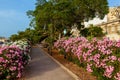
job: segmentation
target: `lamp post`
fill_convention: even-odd
[[[67,30],[65,28],[63,32],[64,36],[64,38],[67,32]],[[64,59],[66,59],[66,52],[64,52]]]

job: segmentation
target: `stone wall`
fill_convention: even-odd
[[[116,9],[117,8],[113,7],[109,9],[109,12],[107,16],[107,22],[96,25],[99,26],[103,29],[103,31],[106,35],[108,37],[113,40],[119,40],[120,38],[120,18],[117,16],[115,11]],[[120,8],[119,9],[120,11]],[[120,12],[119,13],[120,15]]]

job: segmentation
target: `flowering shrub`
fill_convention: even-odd
[[[1,47],[0,50],[0,80],[13,80],[17,78],[20,78],[22,74],[23,69],[28,62],[29,58],[29,53],[28,55],[29,49],[30,49],[28,45],[27,44],[24,48],[20,46],[24,46],[26,44],[21,45],[23,44],[18,44],[16,45],[17,42],[13,42],[15,43],[10,43],[9,46],[7,44]]]
[[[67,54],[71,53],[75,55],[79,60],[80,63],[84,64],[87,71],[92,73],[97,76],[99,80],[112,80],[117,79],[115,80],[120,80],[120,41],[114,41],[110,40],[107,38],[103,38],[102,40],[98,40],[95,38],[90,41],[89,42],[86,38],[82,37],[78,37],[76,38],[72,38],[64,39],[66,38],[56,41],[58,42],[55,42],[54,46],[58,49],[64,49],[66,53]]]
[[[31,59],[29,54],[27,53],[29,53],[31,49],[30,50],[31,47],[27,41],[25,40],[20,40],[15,42],[14,42],[10,45],[15,45],[20,48],[23,52],[23,57],[25,62],[28,63],[30,60]]]
[[[16,76],[17,78],[21,77],[21,70],[22,72],[24,61],[23,63],[22,56],[22,52],[18,47],[14,46],[7,46],[9,47],[5,46],[7,47],[2,47],[0,50],[0,72],[1,70],[0,75],[0,79],[14,79]]]

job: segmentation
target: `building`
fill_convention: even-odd
[[[5,42],[7,39],[3,37],[0,37],[0,42]]]
[[[120,40],[120,7],[113,7],[109,8],[109,13],[105,16],[103,20],[101,20],[98,18],[94,18],[94,19],[87,22],[85,22],[85,27],[87,27],[91,24],[98,26],[100,26],[103,30],[103,31],[106,35],[106,37],[108,37],[112,40]]]
[[[120,24],[119,20],[112,20],[114,21],[110,21],[106,23],[99,24],[98,26],[100,26],[103,30],[103,31],[106,35],[106,37],[108,37],[112,40],[120,40]]]

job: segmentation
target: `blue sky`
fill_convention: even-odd
[[[108,0],[109,6],[120,6],[120,0]]]
[[[15,34],[19,31],[23,31],[24,30],[28,27],[29,27],[30,20],[26,14],[27,11],[30,10],[34,10],[35,6],[36,0],[0,0],[0,36],[9,37],[11,36],[9,35]],[[120,5],[120,0],[108,0],[109,4],[109,6],[113,6]]]
[[[0,36],[10,37],[11,34],[15,34],[19,31],[23,31],[24,30],[28,27],[29,27],[29,24],[30,20],[26,14],[27,11],[30,10],[34,10],[35,6],[34,4],[36,3],[36,0],[0,0]]]

